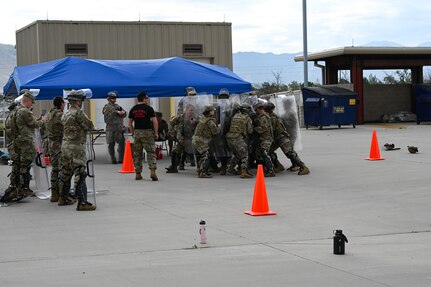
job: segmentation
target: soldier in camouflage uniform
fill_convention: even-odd
[[[86,133],[94,129],[93,123],[81,109],[82,103],[85,99],[84,93],[80,90],[72,90],[67,98],[70,105],[68,111],[62,115],[63,133],[63,140],[61,148],[61,152],[62,156],[61,161],[62,167],[60,179],[60,196],[58,202],[58,206],[74,204],[74,200],[69,197],[69,193],[71,185],[71,179],[74,174],[75,178],[75,193],[78,198],[77,210],[82,211],[95,210],[97,206],[87,201],[86,170]]]
[[[126,111],[120,106],[116,102],[117,96],[118,96],[116,92],[108,92],[107,97],[108,103],[104,106],[102,112],[104,116],[104,120],[106,124],[106,141],[108,145],[108,151],[111,158],[111,162],[114,164],[118,164],[115,155],[115,143],[119,144],[118,145],[118,152],[119,158],[118,162],[122,162],[123,160],[125,144],[124,129],[124,125],[123,120],[126,116]]]
[[[172,150],[171,165],[167,168],[167,173],[178,173],[178,165],[180,165],[180,170],[184,170],[184,165],[183,158],[186,154],[186,147],[187,141],[190,141],[196,128],[197,122],[194,112],[194,105],[187,105],[185,108],[185,112],[178,115],[173,118],[170,123],[171,130],[174,130],[175,137],[177,142],[173,151]]]
[[[220,127],[216,124],[215,113],[216,109],[212,106],[206,106],[203,113],[203,116],[200,118],[194,134],[192,138],[192,144],[197,154],[198,162],[198,170],[200,178],[210,178],[212,177],[208,172],[210,162],[209,145],[214,136],[220,133]]]
[[[309,174],[309,170],[307,166],[301,161],[297,153],[293,150],[293,145],[289,138],[289,134],[287,132],[283,122],[278,115],[274,113],[275,104],[269,102],[265,108],[269,115],[271,119],[271,123],[273,131],[274,137],[274,142],[271,148],[270,154],[272,158],[276,163],[277,167],[281,165],[283,171],[284,169],[278,160],[275,155],[275,151],[280,147],[283,152],[292,162],[294,167],[296,166],[299,167],[298,175],[304,175]]]
[[[238,111],[236,111],[230,123],[230,127],[228,132],[225,136],[229,147],[233,153],[233,157],[231,159],[229,163],[228,169],[228,173],[232,174],[236,174],[235,167],[238,163],[241,167],[241,171],[240,178],[252,178],[253,176],[248,173],[248,138],[253,132],[253,125],[249,113],[251,106],[247,104],[242,104]]]
[[[63,128],[62,119],[65,103],[62,97],[58,96],[54,98],[53,103],[54,107],[50,110],[48,114],[48,118],[45,124],[48,138],[48,148],[50,152],[51,174],[51,202],[58,202],[59,196],[59,188],[61,165],[61,149],[63,134]]]
[[[6,191],[2,201],[12,200],[17,197],[22,198],[32,195],[33,191],[29,188],[30,180],[30,171],[31,165],[35,157],[36,152],[34,143],[35,129],[39,128],[43,125],[43,121],[46,120],[46,116],[45,116],[38,120],[32,113],[31,108],[35,101],[35,96],[28,91],[24,91],[22,95],[21,104],[17,106],[10,123],[11,127],[10,130],[12,133],[14,155],[15,159],[12,168],[12,172],[15,176],[17,191],[15,188],[16,196],[11,193],[11,189]]]
[[[14,102],[8,107],[9,111],[9,115],[7,117],[5,121],[5,131],[7,142],[7,148],[9,155],[9,157],[13,165],[18,163],[13,144],[14,144],[14,139],[18,132],[16,129],[15,120],[14,118],[17,110],[18,104]],[[5,197],[0,200],[1,201],[10,200],[16,197],[18,193],[18,189],[17,189],[19,174],[17,169],[12,168],[12,172],[10,174],[10,184],[4,193]]]
[[[143,168],[142,163],[144,159],[143,153],[143,149],[146,150],[148,157],[148,165],[151,173],[150,176],[153,181],[157,181],[158,179],[156,172],[157,167],[156,158],[156,150],[155,141],[158,137],[158,122],[153,108],[148,105],[149,101],[148,95],[144,92],[140,92],[137,97],[139,102],[129,111],[128,127],[134,138],[133,155],[134,153],[134,166],[136,174],[135,180],[142,180],[142,170]]]
[[[259,102],[255,105],[256,115],[254,122],[254,131],[258,134],[257,142],[257,146],[256,155],[257,159],[263,162],[265,169],[265,176],[273,177],[275,175],[271,159],[269,155],[271,146],[274,140],[272,127],[271,124],[271,120],[269,116],[264,109],[264,103]]]

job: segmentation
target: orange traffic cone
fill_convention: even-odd
[[[373,130],[372,139],[371,143],[370,154],[368,158],[365,159],[368,160],[373,160],[371,161],[378,160],[383,160],[385,159],[380,156],[380,150],[377,137],[376,132],[377,131]]]
[[[122,170],[121,170],[117,172],[124,173],[134,173],[135,171],[132,157],[130,140],[127,139],[126,142],[125,150],[123,159]]]
[[[251,210],[243,212],[246,214],[254,216],[273,215],[277,213],[269,210],[268,202],[266,193],[266,189],[264,177],[263,168],[259,163],[258,167],[255,184],[253,201]]]

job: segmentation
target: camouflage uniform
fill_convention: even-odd
[[[309,173],[308,169],[305,165],[300,159],[297,153],[294,151],[292,142],[290,140],[288,132],[287,132],[283,122],[278,115],[271,111],[270,110],[269,114],[274,135],[274,141],[271,147],[270,155],[274,161],[278,162],[275,155],[275,151],[280,147],[286,157],[290,159],[294,166],[298,166],[300,170],[299,169],[299,174],[305,174]]]
[[[150,170],[156,170],[157,168],[155,147],[154,132],[152,129],[135,129],[134,134],[134,145],[133,149],[134,161],[135,172],[142,172],[143,167],[142,163],[144,159],[143,150],[144,148],[147,153],[148,161],[148,166]]]
[[[263,162],[265,166],[265,170],[267,174],[273,175],[274,171],[270,156],[269,157],[271,145],[273,144],[273,131],[271,125],[271,120],[268,114],[263,113],[261,114],[256,114],[254,121],[254,131],[258,134],[257,143],[256,157]]]
[[[85,186],[86,168],[86,133],[95,128],[94,127],[92,121],[87,116],[79,107],[72,105],[67,112],[63,114],[61,122],[62,122],[64,128],[63,141],[61,147],[61,159],[62,169],[60,179],[60,187],[61,197],[64,199],[68,198],[71,185],[71,179],[74,174],[75,176],[77,185],[75,189],[80,203],[87,203],[87,192],[86,188],[82,188],[82,182]]]
[[[194,120],[186,118],[186,114],[184,113],[174,117],[170,122],[171,131],[175,134],[175,137],[177,142],[173,151],[171,161],[171,166],[167,168],[167,173],[177,172],[177,166],[180,165],[180,170],[184,169],[183,155],[184,156],[193,152],[192,147],[191,140],[194,132],[196,128],[197,122]]]
[[[229,147],[232,151],[234,155],[229,164],[229,169],[231,173],[236,164],[240,164],[242,170],[246,171],[248,167],[248,144],[247,146],[248,137],[253,131],[253,126],[252,121],[249,115],[242,111],[238,111],[233,117],[231,121],[229,130],[226,136],[227,143]]]
[[[14,148],[14,140],[18,132],[15,119],[17,108],[18,110],[18,105],[14,103],[9,108],[10,112],[8,116],[5,121],[5,133],[7,141],[7,148],[9,156],[12,161],[13,166],[14,165],[18,164],[18,160]],[[12,168],[12,171],[10,175],[10,185],[7,189],[14,189],[17,187],[19,175],[18,171],[19,167],[18,165],[16,169]]]
[[[219,133],[220,133],[220,128],[217,126],[215,118],[205,115],[200,118],[199,123],[198,123],[194,134],[192,138],[192,143],[193,147],[198,154],[198,170],[200,170],[200,175],[204,177],[208,175],[209,162],[210,158],[209,149],[209,144],[213,137]]]
[[[59,182],[61,167],[61,150],[63,134],[63,126],[62,122],[63,110],[57,107],[53,107],[48,114],[48,118],[45,124],[48,138],[48,148],[50,152],[51,174],[51,186],[52,198],[55,202],[54,197],[58,198],[59,192]]]
[[[19,105],[16,111],[15,118],[15,122],[18,133],[14,140],[14,151],[17,157],[17,165],[13,165],[14,169],[19,169],[19,184],[21,189],[25,190],[29,190],[30,172],[31,164],[34,160],[36,151],[34,143],[35,139],[35,129],[39,128],[43,125],[43,121],[36,118],[33,114],[30,109],[22,105]]]
[[[103,110],[104,120],[106,124],[106,141],[108,145],[108,149],[112,162],[115,163],[117,162],[115,156],[115,143],[118,143],[118,153],[120,163],[123,159],[124,155],[125,142],[124,133],[124,124],[122,119],[126,117],[126,113],[120,116],[117,112],[124,110],[117,103],[113,104],[109,103],[104,106]]]

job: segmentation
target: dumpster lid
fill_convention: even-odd
[[[357,93],[353,92],[350,90],[344,88],[333,86],[329,87],[305,87],[301,88],[302,92],[304,93],[311,94],[315,94],[323,96],[334,96],[341,95],[357,97]]]

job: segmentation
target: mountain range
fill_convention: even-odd
[[[277,78],[284,84],[288,84],[294,81],[301,83],[303,82],[303,70],[304,66],[303,62],[295,62],[294,57],[303,53],[284,53],[280,54],[251,52],[238,52],[233,54],[233,71],[245,80],[255,84],[260,84],[264,82],[275,82]],[[6,83],[16,64],[16,51],[14,45],[0,44],[0,85],[1,89]],[[310,82],[320,83],[321,79],[321,68],[314,67],[313,63],[308,63],[308,78]],[[387,47],[404,47],[401,44],[387,41],[373,41],[360,46]],[[418,45],[418,47],[431,47],[431,42],[426,42]]]

